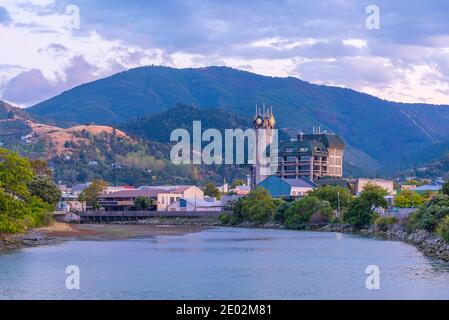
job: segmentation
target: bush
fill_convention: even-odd
[[[374,223],[379,230],[383,231],[387,231],[391,225],[395,224],[398,220],[396,217],[392,216],[381,216],[377,218]]]
[[[308,196],[303,198],[296,200],[290,204],[289,208],[285,212],[285,223],[288,228],[294,229],[298,229],[303,225],[309,222],[313,214],[319,213],[328,220],[329,220],[332,215],[332,207],[328,201],[321,201],[316,197],[312,196]]]
[[[275,211],[273,215],[273,217],[274,221],[282,223],[285,221],[285,213],[286,211],[289,207],[289,203],[283,201],[280,203],[278,203]]]
[[[230,219],[230,223],[235,224],[245,221],[249,221],[259,223],[263,223],[267,221],[272,217],[275,211],[276,207],[275,203],[268,191],[261,187],[258,187],[252,191],[245,197],[240,199],[234,204],[233,213]]]
[[[348,210],[343,217],[344,221],[350,224],[356,228],[359,229],[369,224],[374,220],[375,214],[372,210],[372,204],[368,200],[359,197],[353,201],[350,205]]]
[[[329,217],[321,212],[316,212],[310,217],[309,222],[309,223],[316,224],[323,224],[329,222]]]
[[[449,243],[449,216],[446,216],[438,225],[436,229],[436,233],[441,237],[447,242]]]

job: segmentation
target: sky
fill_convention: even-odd
[[[245,0],[211,0],[207,1],[181,0],[148,1],[128,0],[0,0],[0,99],[21,107],[30,106],[78,85],[138,66],[161,65],[179,68],[217,65],[231,67],[269,76],[293,76],[313,83],[345,87],[394,101],[449,104],[449,0],[369,0],[311,0]]]

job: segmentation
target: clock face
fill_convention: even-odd
[[[263,119],[261,117],[257,117],[255,121],[254,120],[255,125],[259,127],[260,126],[263,124]]]
[[[271,116],[269,120],[270,125],[273,129],[274,128],[276,120],[275,122],[275,120],[274,116]]]

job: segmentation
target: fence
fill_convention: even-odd
[[[200,217],[208,217],[217,218],[224,212],[218,211],[88,211],[86,212],[80,212],[79,215],[81,218],[81,222],[102,222],[125,221],[136,221],[151,218],[178,218],[185,217],[189,218]]]

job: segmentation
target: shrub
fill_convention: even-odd
[[[372,210],[372,204],[368,200],[359,197],[353,201],[350,205],[348,210],[343,217],[344,221],[350,224],[358,229],[366,225],[370,224],[375,216],[374,212]]]
[[[436,233],[441,237],[447,242],[449,243],[449,216],[446,216],[438,225],[436,229]]]
[[[303,225],[309,222],[313,214],[318,213],[325,217],[328,221],[332,215],[332,207],[328,201],[321,201],[316,197],[312,196],[309,196],[296,200],[290,204],[289,208],[285,212],[285,223],[288,228],[297,229]]]
[[[282,202],[278,204],[274,213],[273,216],[274,221],[282,223],[285,221],[285,213],[286,211],[289,207],[289,203],[282,201]]]
[[[309,223],[316,224],[321,224],[329,222],[329,217],[321,212],[316,212],[310,217],[309,222]]]
[[[397,222],[399,220],[394,216],[381,216],[377,218],[374,223],[379,230],[383,231],[387,231],[389,227]]]

